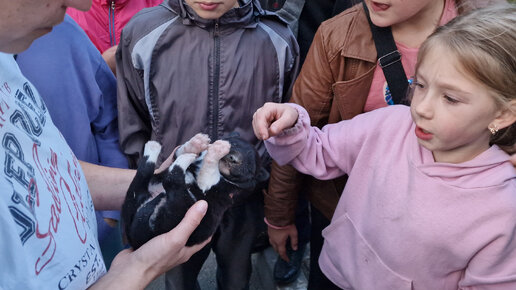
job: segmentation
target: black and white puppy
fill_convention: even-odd
[[[155,236],[169,231],[180,222],[189,208],[197,201],[203,199],[208,202],[208,210],[200,225],[191,235],[186,245],[189,246],[203,242],[214,233],[220,222],[223,214],[233,203],[233,198],[252,192],[258,184],[267,180],[269,175],[267,171],[261,166],[259,157],[253,145],[234,135],[222,140],[218,140],[211,144],[208,135],[198,134],[176,150],[174,163],[165,172],[155,175],[155,164],[161,148],[160,144],[154,141],[150,141],[146,143],[143,156],[138,165],[137,172],[128,190],[122,209],[122,218],[126,238],[131,246],[136,249]],[[160,192],[154,197],[150,192]]]

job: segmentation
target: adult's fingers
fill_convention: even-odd
[[[186,242],[190,236],[200,223],[206,213],[208,205],[206,201],[202,200],[197,202],[188,210],[183,219],[174,229],[168,232],[176,238],[182,240],[186,245]]]

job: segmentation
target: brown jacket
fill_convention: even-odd
[[[302,69],[295,83],[291,101],[305,107],[311,117],[312,125],[321,127],[329,123],[335,123],[345,119],[350,119],[363,112],[364,107],[371,84],[376,63],[376,51],[365,13],[361,4],[359,4],[322,23],[315,36]],[[276,226],[285,226],[294,223],[298,194],[307,194],[311,203],[329,219],[332,217],[347,177],[343,177],[327,181],[323,181],[298,173],[292,166],[279,166],[273,162],[268,193],[265,194],[265,216],[270,223]]]

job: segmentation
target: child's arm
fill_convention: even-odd
[[[257,137],[266,140],[265,145],[270,155],[278,164],[283,165],[289,163],[302,173],[308,174],[320,179],[331,179],[347,173],[341,169],[340,165],[345,163],[348,168],[352,158],[344,157],[347,148],[341,143],[354,138],[341,138],[343,127],[341,123],[324,126],[323,130],[310,126],[310,119],[306,111],[300,106],[293,104],[276,104],[268,103],[256,112],[253,119],[253,128]],[[363,139],[357,136],[356,140]]]
[[[301,106],[294,104],[272,104],[260,108],[255,114],[253,125],[258,138],[267,138],[265,145],[270,155],[279,165],[290,164],[300,172],[322,180],[331,179],[350,173],[358,157],[362,158],[361,162],[370,162],[392,152],[390,148],[394,141],[404,145],[406,134],[393,135],[394,130],[408,132],[413,131],[413,124],[410,114],[410,109],[405,106],[393,106],[376,110],[372,112],[361,114],[352,119],[333,124],[329,124],[320,129],[311,125],[311,121],[306,110]],[[292,110],[297,110],[297,114]]]

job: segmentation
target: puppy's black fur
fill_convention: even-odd
[[[249,143],[234,135],[224,139],[230,143],[229,153],[223,155],[227,150],[227,144],[223,145],[218,141],[214,143],[196,159],[194,154],[179,154],[169,169],[158,175],[154,174],[155,164],[160,148],[160,144],[150,141],[145,146],[145,153],[139,164],[136,175],[129,188],[122,209],[122,218],[126,238],[131,246],[136,249],[155,236],[169,231],[180,222],[189,208],[198,200],[205,199],[208,203],[208,210],[200,225],[191,235],[186,245],[189,246],[203,242],[214,233],[220,222],[223,214],[233,204],[233,198],[245,195],[253,191],[258,184],[267,180],[269,175],[267,171],[261,166],[259,157],[254,147]],[[163,191],[153,198],[149,190],[150,185],[162,183]],[[209,142],[207,136],[203,134],[205,142]],[[191,141],[200,136],[198,133]]]

